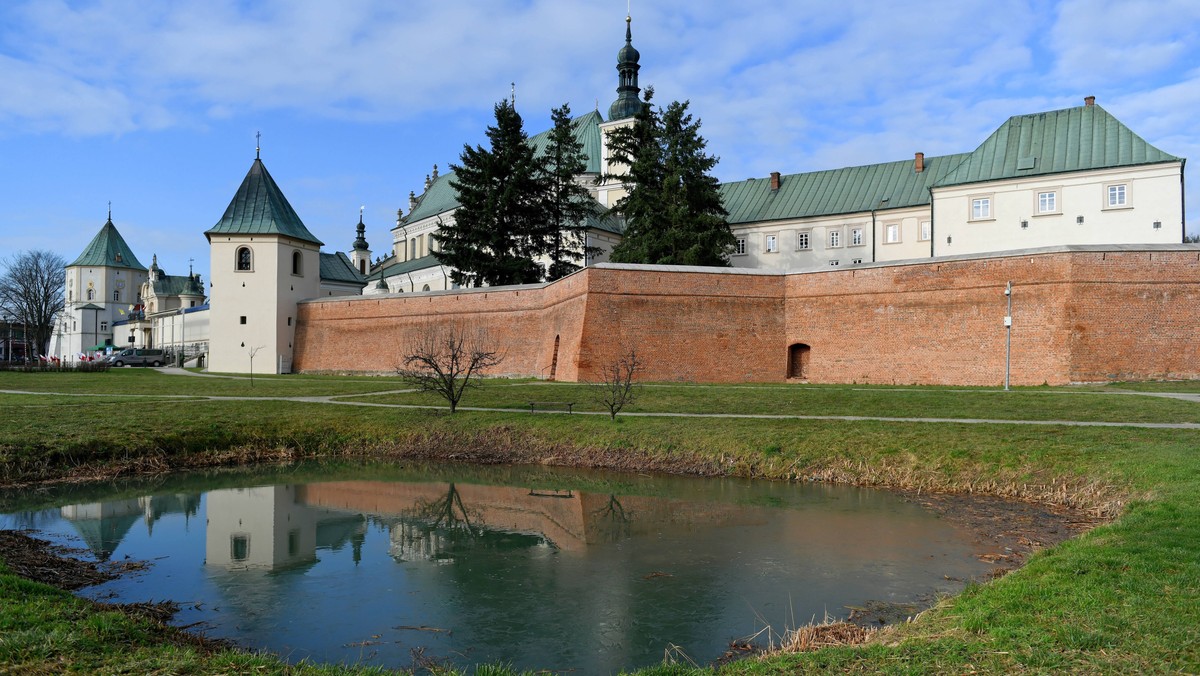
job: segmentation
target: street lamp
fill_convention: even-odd
[[[1008,281],[1004,292],[1007,302],[1007,309],[1004,323],[1006,330],[1006,366],[1004,390],[1008,391],[1010,387],[1011,349],[1012,317],[1012,282]]]

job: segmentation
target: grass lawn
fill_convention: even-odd
[[[167,376],[151,370],[122,369],[98,374],[0,374],[0,390],[90,393],[96,397],[0,394],[0,485],[122,467],[134,469],[342,455],[433,457],[472,443],[475,457],[667,468],[777,478],[818,478],[930,490],[968,490],[1124,510],[1118,520],[1034,557],[1026,567],[988,584],[977,585],[871,644],[739,662],[722,669],[729,673],[874,672],[1196,673],[1200,662],[1200,430],[779,419],[568,416],[488,412],[346,406],[315,402],[168,398],[163,395],[276,397],[349,396],[373,402],[425,402],[425,395],[366,395],[400,388],[393,378],[256,378],[252,393],[248,381]],[[1005,393],[976,389],[669,385],[642,388],[638,411],[773,413],[907,417],[1196,422],[1200,404],[1164,398],[1087,393],[1071,388],[1031,388]],[[200,650],[143,620],[132,620],[0,570],[0,672],[219,673],[297,673],[302,670],[266,657]],[[463,405],[519,409],[531,401],[573,401],[596,410],[584,385],[494,381],[464,397]],[[1194,384],[1181,384],[1167,391],[1198,391]],[[678,665],[647,672],[686,673]],[[333,667],[312,673],[342,673]]]

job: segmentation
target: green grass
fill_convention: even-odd
[[[875,672],[1196,673],[1200,663],[1200,430],[858,421],[695,418],[534,415],[518,412],[461,412],[453,416],[436,410],[343,406],[304,402],[153,398],[173,392],[183,380],[189,396],[241,396],[244,381],[190,378],[127,370],[102,374],[0,374],[0,390],[88,391],[100,397],[0,395],[0,483],[63,475],[81,466],[116,466],[150,459],[168,468],[206,459],[222,463],[278,457],[262,449],[287,448],[287,457],[336,458],[343,449],[374,457],[432,454],[461,443],[476,443],[498,458],[659,466],[777,478],[829,477],[884,485],[1006,493],[1103,506],[1115,498],[1132,497],[1119,520],[1034,557],[1026,567],[991,583],[971,587],[875,644],[736,663],[723,670],[732,673]],[[1006,393],[945,388],[751,387],[674,385],[643,388],[638,408],[657,411],[789,412],[896,416],[1165,421],[1195,421],[1200,404],[1148,396],[1084,394],[1074,388],[1032,388]],[[288,673],[292,668],[271,658],[231,652],[206,653],[172,639],[170,633],[0,572],[0,672]],[[463,405],[519,408],[525,400],[584,402],[585,386],[497,381],[467,395]],[[255,397],[321,396],[396,389],[392,379],[284,378],[256,379]],[[646,673],[690,673],[674,665]],[[131,392],[146,396],[128,399],[111,395]],[[312,673],[342,673],[334,667]]]
[[[1192,402],[1091,390],[1025,388],[1007,392],[997,389],[769,385],[747,386],[697,386],[657,384],[643,387],[626,412],[656,412],[717,413],[771,415],[925,417],[1019,420],[1060,420],[1106,422],[1144,422],[1165,423],[1200,422],[1200,408]],[[467,407],[527,409],[530,401],[574,402],[577,411],[605,411],[595,388],[581,383],[512,383],[505,381],[485,381],[480,389],[469,392],[461,404]],[[439,405],[442,401],[430,393],[408,393],[344,397],[350,401],[420,405]]]

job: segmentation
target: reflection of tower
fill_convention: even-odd
[[[154,522],[168,514],[180,513],[187,517],[196,513],[200,502],[199,494],[177,494],[175,495],[149,496],[107,502],[70,505],[60,508],[60,515],[71,524],[99,561],[108,560],[135,523],[140,519],[144,520],[148,533],[152,531]]]
[[[275,568],[315,560],[316,522],[314,511],[295,501],[295,486],[286,485],[212,491],[207,494],[206,565],[234,568]]]

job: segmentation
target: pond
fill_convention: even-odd
[[[147,569],[86,590],[88,597],[117,602],[178,601],[183,608],[174,621],[250,648],[271,650],[287,659],[411,668],[431,660],[461,667],[504,662],[519,668],[606,674],[661,663],[665,655],[706,665],[719,658],[734,640],[766,643],[787,629],[828,617],[845,618],[849,607],[926,602],[988,572],[970,533],[896,494],[845,486],[626,474],[545,468],[442,466],[408,467],[311,467],[175,476],[148,482],[72,488],[58,496],[37,495],[38,509],[0,515],[0,528],[37,528],[53,540],[89,550],[97,559],[147,561]],[[8,493],[3,505],[30,504],[31,497]]]

